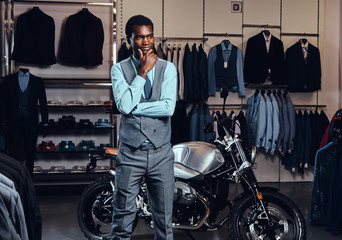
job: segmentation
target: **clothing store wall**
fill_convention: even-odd
[[[339,45],[340,27],[339,23],[340,7],[340,1],[336,0],[248,0],[235,1],[225,0],[143,0],[139,1],[131,0],[117,0],[118,12],[117,33],[118,50],[125,36],[124,29],[126,22],[132,15],[141,14],[148,16],[154,22],[156,45],[160,42],[157,37],[170,38],[200,38],[207,37],[208,41],[204,41],[204,50],[208,53],[211,48],[226,38],[219,35],[219,37],[205,36],[206,33],[228,34],[228,38],[231,43],[241,49],[244,56],[248,39],[264,30],[260,25],[268,25],[272,35],[282,40],[284,47],[284,51],[304,37],[313,45],[319,48],[321,56],[322,78],[321,90],[313,92],[289,93],[294,105],[326,105],[325,111],[329,120],[339,107],[338,100],[341,94],[339,90]],[[255,171],[259,181],[313,181],[313,168],[308,169],[304,174],[294,173],[284,168],[279,161],[278,157],[257,153],[257,167]],[[256,89],[246,88],[246,98],[239,98],[237,93],[229,93],[226,104],[245,104],[247,99],[254,93]],[[168,39],[164,44],[176,45],[181,44],[184,49],[186,43],[199,45],[202,41],[188,40],[174,40]],[[209,97],[208,104],[222,104],[223,101],[218,92],[215,97]],[[232,2],[242,2],[242,13],[236,13],[231,10]],[[282,35],[282,33],[297,33],[294,35]],[[310,33],[312,35],[300,36],[306,34]]]
[[[34,7],[38,7],[41,11],[53,18],[55,27],[55,52],[57,59],[57,63],[49,66],[41,66],[33,64],[27,64],[16,62],[14,68],[13,72],[17,72],[19,68],[28,68],[33,75],[48,79],[55,79],[55,84],[45,84],[47,100],[57,101],[64,105],[70,101],[80,101],[85,105],[91,101],[104,101],[110,99],[112,92],[110,86],[106,88],[88,85],[84,85],[85,82],[91,84],[96,80],[102,80],[110,81],[110,69],[112,65],[113,47],[113,0],[100,0],[84,1],[80,0],[66,1],[58,1],[48,0],[46,1],[33,1],[27,2],[19,1],[15,1],[14,6],[14,11],[15,23],[20,15],[29,11]],[[59,52],[62,35],[65,28],[65,23],[69,16],[73,15],[85,8],[102,21],[104,36],[103,48],[102,53],[103,57],[102,64],[96,66],[76,65],[62,63],[59,60]],[[94,140],[96,145],[103,143],[108,143],[110,132],[108,131],[103,134],[89,133],[69,135],[57,134],[48,134],[46,138],[39,136],[37,143],[38,144],[44,141],[52,140],[57,146],[62,140],[73,141],[76,145],[82,140]],[[109,115],[96,110],[83,110],[80,108],[70,109],[66,108],[57,110],[49,110],[49,119],[53,119],[56,121],[64,115],[73,115],[77,122],[81,119],[90,119],[94,124],[99,118],[108,119]],[[35,165],[40,166],[44,169],[48,169],[52,166],[65,166],[67,170],[76,165],[86,165],[83,158],[64,159],[60,157],[44,159],[36,159]],[[83,2],[102,3],[106,3],[109,5],[103,5],[86,4]],[[5,9],[3,4],[1,10]],[[0,3],[4,4],[4,0]]]

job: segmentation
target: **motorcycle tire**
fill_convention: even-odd
[[[111,180],[114,184],[114,177],[110,175],[98,179],[94,182],[87,186],[83,192],[78,206],[78,222],[81,230],[87,239],[96,240],[109,240],[111,236],[112,215],[113,207],[113,189],[111,184]],[[140,218],[136,217],[133,226],[133,232],[137,224],[139,219]]]
[[[265,206],[271,219],[271,224],[266,220],[264,220],[257,218],[258,215],[254,197],[250,194],[244,196],[235,203],[229,215],[228,228],[228,239],[233,240],[253,240],[262,239],[267,240],[271,239],[288,240],[306,240],[306,228],[305,221],[302,214],[298,208],[289,198],[278,192],[269,192],[265,191],[263,195]]]

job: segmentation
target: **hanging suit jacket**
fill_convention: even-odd
[[[64,29],[64,35],[61,42],[60,49],[60,54],[59,58],[64,64],[78,65],[97,66],[102,64],[103,57],[102,52],[104,40],[104,32],[102,23],[101,19],[95,16],[88,10],[84,8],[84,9],[77,13],[68,17],[65,24]]]
[[[248,39],[247,44],[244,61],[244,78],[246,83],[254,83],[252,84],[264,83],[268,73],[268,67],[271,71],[271,78],[272,84],[277,85],[281,85],[286,83],[285,78],[285,71],[284,50],[282,41],[272,35],[270,39],[270,44],[269,53],[267,53],[266,45],[264,36],[262,32]]]
[[[315,91],[321,89],[321,66],[319,49],[309,43],[308,46],[308,54],[305,62],[301,44],[302,43],[298,42],[286,50],[286,63],[288,90],[292,92],[310,92]]]
[[[194,84],[193,73],[193,56],[192,52],[191,52],[188,44],[186,44],[184,52],[183,66],[184,76],[184,101],[188,101],[191,100],[193,84]]]
[[[199,47],[199,52],[198,50],[199,56],[198,55],[199,59],[199,100],[207,100],[209,95],[208,94],[208,63],[207,56],[203,49],[202,44]]]
[[[12,54],[11,59],[19,62],[32,64],[45,65],[51,65],[56,63],[55,50],[55,24],[53,18],[47,15],[43,12],[37,7],[34,8],[18,17],[15,30],[14,45],[14,49]]]
[[[0,123],[4,123],[11,127],[15,127],[16,121],[18,119],[19,105],[19,99],[18,94],[20,87],[18,81],[18,72],[13,74],[6,76],[3,81],[1,89],[0,102]],[[28,118],[33,129],[33,130],[38,131],[38,109],[37,107],[38,101],[40,110],[42,123],[47,125],[48,121],[48,111],[46,95],[44,84],[41,78],[30,74],[28,86],[29,91],[28,102]]]
[[[266,103],[264,99],[260,93],[256,93],[258,94],[254,94],[249,98],[247,100],[247,105],[248,105],[246,113],[246,117],[248,129],[248,142],[250,145],[254,145],[258,148],[262,146],[263,139],[266,127],[266,114],[267,116],[266,107]]]

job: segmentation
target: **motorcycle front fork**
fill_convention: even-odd
[[[258,208],[258,211],[260,211],[260,213],[257,217],[258,219],[263,220],[267,220],[268,222],[272,222],[269,220],[271,220],[267,211],[267,210],[262,193],[259,190],[258,182],[257,181],[255,177],[254,173],[252,169],[249,169],[245,171],[243,176],[242,177],[244,180],[245,186],[243,186],[246,192],[247,190],[251,191],[254,197],[255,202],[260,204],[257,204]]]

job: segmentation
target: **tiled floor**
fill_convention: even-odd
[[[43,240],[82,240],[86,239],[81,232],[77,220],[77,207],[80,196],[80,191],[65,191],[62,195],[60,190],[54,191],[50,188],[49,194],[42,194],[38,190],[38,196],[43,223]],[[308,222],[308,217],[310,212],[312,183],[281,183],[280,185],[276,183],[261,183],[262,186],[272,186],[280,188],[280,191],[291,198],[301,210],[305,217],[307,224],[307,228],[308,232],[307,236],[307,240],[342,240],[342,233],[334,236],[327,232],[324,226],[320,227],[311,226]],[[227,229],[224,227],[216,232],[196,232],[191,235],[197,240],[227,240]],[[144,222],[140,221],[133,235],[132,240],[153,240],[153,232],[150,228],[146,226]],[[175,240],[190,240],[186,233],[179,231],[174,231]]]

